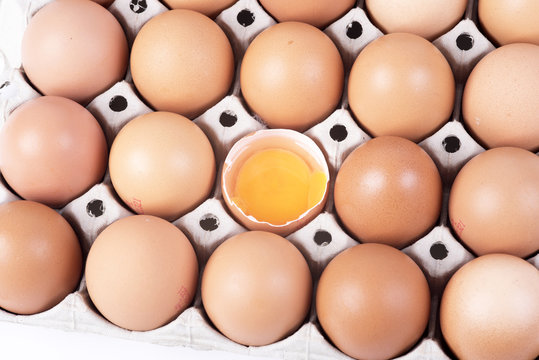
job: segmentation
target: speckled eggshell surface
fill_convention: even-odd
[[[207,198],[211,190],[215,179],[216,167],[212,145],[202,130],[190,120],[181,115],[168,112],[153,112],[135,118],[122,128],[112,144],[109,160],[109,166],[112,183],[117,193],[131,209],[139,214],[155,215],[171,221],[193,209]]]
[[[537,358],[539,353],[539,270],[520,258],[504,254],[490,254],[475,259],[465,265],[456,272],[449,281],[442,296],[440,311],[440,324],[445,339],[457,357],[463,360],[501,360],[506,359],[525,360]]]
[[[519,43],[502,46],[486,55],[473,69],[466,83],[463,96],[462,110],[464,122],[473,136],[481,143],[489,148],[504,146],[516,146],[535,152],[539,149],[539,45]]]
[[[144,25],[138,33],[132,46],[130,62],[132,76],[135,86],[142,96],[155,110],[175,112],[192,119],[200,115],[226,95],[232,83],[234,72],[234,55],[229,40],[221,28],[207,16],[195,11],[183,9],[176,9],[156,15]]]
[[[203,305],[211,321],[225,336],[240,344],[256,346],[267,345],[282,339],[297,329],[303,322],[310,308],[312,289],[312,277],[305,258],[294,245],[284,238],[273,233],[258,231],[251,231],[242,233],[227,240],[218,247],[209,259],[203,274],[201,288]]]
[[[321,276],[316,296],[316,309],[321,326],[334,344],[346,354],[357,359],[390,359],[400,354],[413,345],[422,334],[428,322],[430,305],[430,295],[429,286],[420,268],[405,254],[389,246],[381,244],[360,244],[338,254],[327,266]]]
[[[88,292],[97,309],[111,322],[126,329],[141,331],[151,330],[164,325],[174,319],[191,304],[196,291],[198,279],[198,263],[194,249],[185,235],[171,223],[157,217],[145,215],[135,215],[118,220],[106,228],[96,239],[88,254],[85,273]]]
[[[450,30],[463,16],[468,0],[410,0],[406,1],[396,0],[365,0],[366,8],[370,17],[377,26],[386,33],[402,32],[411,33],[421,36],[431,41]]]
[[[42,96],[24,103],[13,112],[3,126],[0,133],[0,167],[3,176],[10,186],[23,198],[40,202],[52,207],[59,208],[81,195],[94,185],[101,181],[106,170],[108,151],[105,136],[98,122],[88,110],[70,99],[54,96]]]
[[[494,41],[500,45],[505,45],[511,43],[530,43],[539,45],[539,23],[538,19],[539,9],[539,3],[535,0],[478,0],[478,12],[479,22],[488,36]]]
[[[492,253],[506,253],[521,257],[526,257],[539,250],[539,157],[532,153],[523,149],[510,147],[502,147],[489,150],[478,155],[469,161],[458,174],[452,186],[449,199],[449,215],[453,228],[462,241],[477,255]]]
[[[201,13],[211,18],[215,18],[222,10],[229,7],[234,4],[237,0],[210,0],[212,1],[204,0],[163,0],[163,3],[172,9],[187,9],[196,11]]]
[[[296,22],[283,22],[275,25],[265,30],[256,37],[247,49],[241,65],[241,90],[249,107],[271,128],[284,128],[303,131],[323,120],[335,110],[341,98],[344,80],[344,69],[340,53],[330,38],[320,30],[308,24]]]
[[[348,96],[351,109],[360,125],[373,136],[391,135],[404,137],[415,142],[419,142],[439,129],[451,117],[455,96],[455,82],[450,65],[440,51],[431,43],[420,36],[406,33],[394,33],[378,38],[370,43],[360,52],[351,69],[348,87]]]
[[[323,28],[343,15],[354,6],[356,0],[320,0],[316,1],[308,0],[260,0],[261,5],[275,18],[280,22],[291,21],[297,21],[307,23],[320,28]]]
[[[386,136],[373,139],[355,149],[345,160],[337,175],[335,186],[335,207],[340,218],[347,229],[362,242],[379,242],[402,248],[412,243],[429,230],[439,217],[442,199],[442,182],[436,166],[426,152],[413,142],[399,137]]]
[[[26,74],[32,83],[45,95],[63,96],[74,100],[84,105],[124,77],[127,66],[129,50],[125,34],[120,24],[112,14],[99,4],[89,1],[57,0],[46,5],[31,18],[22,40],[22,63]]]
[[[78,286],[82,269],[82,256],[81,249],[77,236],[70,225],[62,216],[52,209],[39,203],[23,200],[6,203],[0,206],[0,307],[14,313],[27,315],[41,312],[50,309],[61,301]]]

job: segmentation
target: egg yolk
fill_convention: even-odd
[[[322,200],[326,189],[327,177],[321,170],[312,170],[305,160],[291,151],[280,149],[267,149],[255,153],[245,161],[238,172],[232,200],[246,215],[251,215],[259,221],[263,221],[275,225],[282,225],[297,218]]]

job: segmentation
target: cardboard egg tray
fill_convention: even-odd
[[[453,70],[457,84],[457,94],[452,118],[438,131],[418,144],[435,160],[444,182],[443,206],[439,222],[427,235],[403,250],[419,264],[428,279],[432,296],[430,321],[421,340],[399,359],[449,359],[452,355],[443,341],[438,321],[439,301],[446,282],[457,269],[475,257],[455,237],[449,225],[447,206],[450,186],[459,169],[471,158],[484,150],[467,132],[460,120],[460,107],[464,83],[473,66],[494,47],[478,29],[476,17],[476,1],[470,0],[464,18],[451,30],[433,42],[447,58]],[[0,320],[110,336],[173,346],[186,346],[198,349],[214,349],[284,359],[350,359],[328,341],[317,321],[314,305],[304,324],[289,337],[270,345],[258,347],[248,347],[232,342],[215,329],[204,312],[199,289],[191,306],[170,323],[158,329],[145,332],[128,331],[112,324],[99,314],[88,297],[84,276],[77,290],[52,309],[35,315],[16,315],[0,309]],[[328,118],[305,132],[324,152],[330,168],[330,194],[324,211],[310,223],[287,237],[303,253],[309,264],[315,284],[327,263],[340,252],[359,243],[343,230],[333,206],[333,187],[335,176],[346,156],[359,145],[370,139],[369,135],[359,127],[350,112],[345,90],[341,105]],[[40,96],[28,82],[20,65],[20,43],[26,23],[36,11],[51,0],[0,2],[0,84],[0,125],[14,109],[27,100]],[[263,122],[245,106],[239,86],[239,70],[228,96],[194,120],[206,134],[212,143],[218,166],[218,173],[228,151],[237,140],[252,131],[265,128]],[[108,171],[103,181],[58,211],[72,224],[79,237],[85,257],[99,232],[116,220],[132,214],[113,191]],[[211,197],[191,212],[172,222],[187,235],[196,250],[201,272],[214,249],[227,238],[246,230],[230,216],[223,202],[218,175]],[[103,127],[109,146],[121,127],[136,116],[152,111],[137,95],[128,72],[125,79],[95,98],[87,107]],[[276,23],[255,0],[240,0],[215,19],[231,40],[235,54],[237,71],[247,46],[259,32]],[[360,0],[354,8],[324,30],[340,50],[347,74],[358,53],[371,41],[383,35],[370,21]],[[143,24],[154,16],[168,9],[157,0],[116,0],[109,8],[123,26],[130,45]],[[19,199],[2,180],[0,187],[0,203]],[[539,255],[527,260],[539,268]]]

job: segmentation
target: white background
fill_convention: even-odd
[[[269,360],[269,358],[264,358],[217,351],[199,351],[184,347],[177,346],[173,347],[153,344],[78,332],[67,332],[62,330],[4,322],[0,322],[0,359],[11,360],[90,360],[112,359],[149,360],[173,359],[178,360],[190,359],[213,360]]]

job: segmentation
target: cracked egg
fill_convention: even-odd
[[[228,153],[223,166],[221,185],[225,202],[236,219],[250,230],[259,230],[268,231],[285,236],[303,226],[320,213],[326,201],[329,181],[329,170],[323,153],[310,138],[294,130],[278,129],[267,129],[254,132],[239,140]]]

